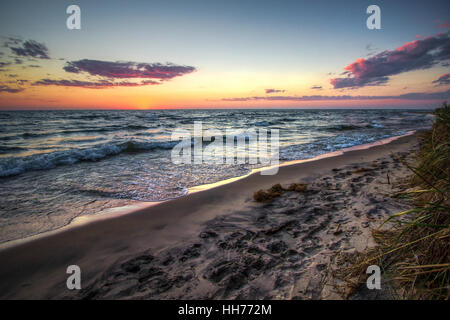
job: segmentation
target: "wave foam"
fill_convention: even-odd
[[[13,157],[0,159],[0,177],[6,177],[20,174],[27,171],[38,170],[45,170],[54,168],[61,165],[69,165],[84,161],[98,161],[107,157],[124,153],[133,153],[142,152],[160,149],[161,150],[167,150],[173,148],[177,142],[143,142],[130,140],[119,144],[106,144],[84,149],[74,149],[63,151],[57,151],[49,153],[17,158]]]

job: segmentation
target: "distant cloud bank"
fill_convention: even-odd
[[[256,96],[250,97],[228,98],[224,98],[220,101],[236,102],[243,101],[256,101],[260,100],[275,101],[321,101],[344,100],[381,100],[394,99],[417,100],[446,100],[450,99],[450,89],[445,91],[438,92],[432,93],[410,93],[398,95],[380,96],[342,95],[331,96],[327,95],[291,96]]]

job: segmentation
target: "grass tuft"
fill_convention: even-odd
[[[342,280],[347,284],[342,292],[344,297],[348,298],[354,291],[357,286],[362,284],[367,277],[365,273],[368,266],[375,264],[379,266],[383,272],[383,279],[389,279],[389,285],[398,299],[449,299],[450,277],[450,203],[449,199],[450,179],[450,106],[445,102],[442,107],[434,111],[435,119],[432,129],[420,135],[420,150],[417,154],[416,165],[413,166],[400,159],[412,172],[412,177],[410,183],[416,190],[403,193],[405,197],[413,198],[415,208],[395,214],[385,221],[382,225],[389,225],[388,230],[376,229],[373,234],[378,246],[364,253],[356,253],[351,256],[347,256],[340,263],[347,266],[337,272],[336,277]]]

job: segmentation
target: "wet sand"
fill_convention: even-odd
[[[7,299],[80,299],[237,299],[340,299],[330,280],[329,266],[337,253],[360,251],[374,244],[370,233],[388,216],[406,208],[409,204],[389,197],[402,189],[409,172],[394,155],[409,159],[418,142],[415,134],[388,143],[317,160],[280,167],[279,174],[272,176],[264,176],[256,173],[233,182],[190,194],[184,197],[106,219],[98,219],[16,244],[9,245],[0,250],[0,298]],[[277,183],[287,186],[291,183],[307,183],[307,192],[287,192],[269,203],[256,203],[252,197],[255,191],[268,188]],[[80,266],[82,273],[82,291],[69,291],[66,287],[66,267],[74,264]]]

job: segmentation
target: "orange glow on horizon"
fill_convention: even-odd
[[[96,89],[74,87],[26,85],[24,91],[17,93],[1,93],[0,109],[136,109],[140,110],[155,109],[195,109],[220,108],[224,109],[241,108],[340,108],[415,107],[423,106],[432,107],[438,106],[442,101],[409,100],[391,99],[355,100],[324,100],[308,101],[251,99],[251,97],[261,97],[286,96],[295,97],[319,95],[326,96],[355,95],[365,95],[369,96],[374,94],[374,88],[362,88],[350,91],[338,91],[331,88],[326,80],[313,74],[299,75],[295,73],[289,74],[281,74],[241,72],[235,73],[227,72],[211,73],[205,72],[192,74],[156,85],[133,87],[120,87]],[[404,76],[400,76],[394,84],[389,87],[377,88],[376,94],[389,96],[404,93]],[[412,72],[409,76],[410,80],[419,81],[424,79],[423,72]],[[224,101],[223,99],[241,98],[250,97],[248,101]],[[268,88],[282,89],[280,93],[266,94]],[[310,89],[314,85],[319,85],[324,88],[319,90]],[[430,74],[426,80],[428,82],[435,78],[435,74]],[[419,90],[423,87],[420,83],[410,90]],[[427,87],[428,91],[436,88]]]

